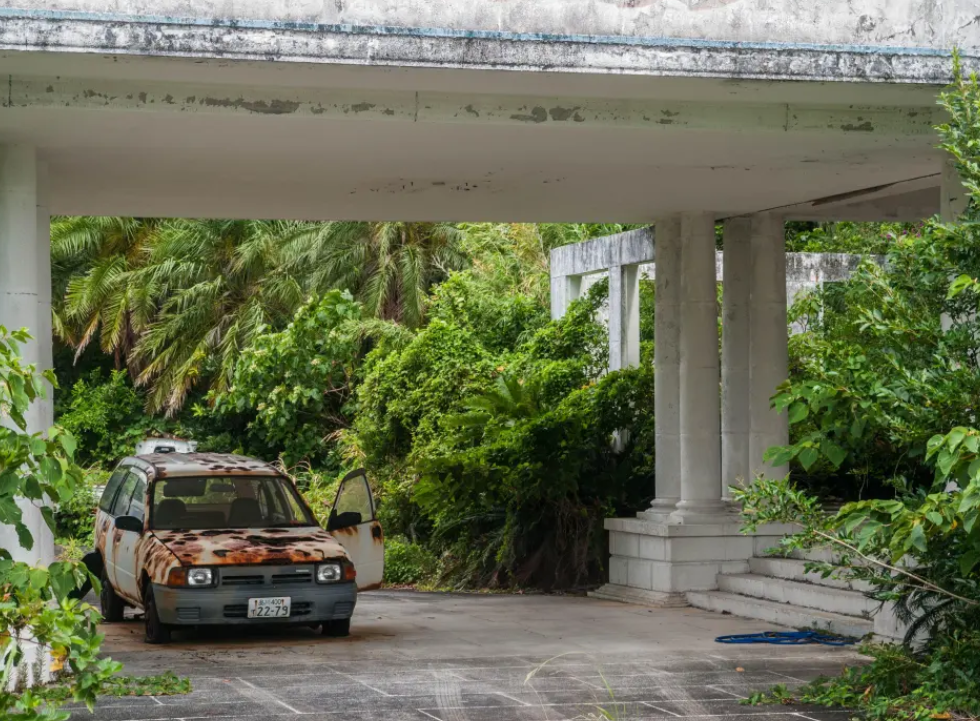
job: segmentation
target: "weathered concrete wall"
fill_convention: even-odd
[[[975,0],[788,0],[777,4],[769,0],[503,0],[491,2],[413,0],[353,2],[342,0],[293,2],[261,0],[12,0],[13,7],[0,8],[0,48],[79,51],[384,65],[471,66],[531,70],[639,73],[728,77],[821,79],[868,79],[942,83],[949,74],[948,51],[957,46],[969,56],[980,54],[980,11]]]
[[[606,268],[617,265],[639,264],[641,279],[651,280],[655,278],[656,267],[652,260],[654,256],[654,234],[651,227],[556,248],[551,253],[551,276],[553,280],[568,276],[583,275],[579,292],[584,293],[596,282],[607,276]],[[838,253],[786,253],[786,277],[787,301],[790,306],[800,294],[829,282],[839,282],[847,279],[860,263],[863,256]],[[719,250],[716,254],[716,276],[719,283],[723,278],[723,253]],[[608,316],[608,307],[600,311],[604,321]],[[553,315],[560,315],[563,309],[553,308]]]
[[[267,21],[285,29],[291,24],[366,26],[580,36],[608,35],[641,38],[678,38],[721,41],[832,44],[851,46],[896,46],[922,48],[980,47],[980,11],[975,0],[785,0],[776,4],[771,0],[497,0],[493,2],[410,0],[368,0],[360,3],[347,0],[66,0],[12,0],[15,7],[57,14],[72,12],[180,19],[192,18],[229,22]]]

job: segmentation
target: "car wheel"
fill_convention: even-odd
[[[351,618],[326,621],[322,624],[322,635],[329,637],[347,637],[350,632]]]
[[[151,586],[147,584],[144,601],[145,619],[145,639],[148,644],[162,644],[171,642],[172,630],[170,626],[161,622],[159,616]]]
[[[101,583],[100,602],[103,619],[107,622],[119,622],[123,620],[123,614],[125,606],[124,602],[115,592],[107,576],[107,570],[104,564],[101,575]]]

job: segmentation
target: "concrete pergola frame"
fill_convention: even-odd
[[[771,525],[753,537],[743,535],[727,489],[761,475],[781,478],[788,469],[771,467],[762,459],[767,448],[789,442],[787,414],[772,411],[769,398],[788,375],[788,300],[804,289],[846,279],[861,261],[861,256],[841,254],[785,253],[784,215],[769,212],[724,220],[724,251],[715,251],[715,217],[698,213],[664,218],[654,226],[558,248],[551,252],[551,316],[558,319],[595,278],[608,275],[609,370],[639,365],[639,279],[652,274],[655,280],[656,498],[634,518],[606,519],[610,535],[610,583],[595,593],[601,597],[662,605],[684,605],[686,591],[715,589],[717,574],[743,572],[749,558],[775,545],[792,528]],[[964,208],[966,198],[955,175],[944,174],[941,213],[952,218]],[[716,281],[722,281],[722,348],[718,353]]]

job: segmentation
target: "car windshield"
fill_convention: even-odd
[[[209,476],[205,477],[181,477],[160,479],[153,484],[150,528],[162,530],[213,530],[247,528],[263,528],[316,525],[310,513],[290,482],[278,476]]]

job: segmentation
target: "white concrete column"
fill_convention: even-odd
[[[37,173],[37,238],[35,250],[35,256],[37,260],[37,273],[38,327],[36,332],[32,331],[38,345],[38,370],[54,369],[53,348],[51,263],[50,238],[51,224],[50,217],[48,164],[39,160],[36,165]],[[48,383],[48,399],[38,403],[39,413],[39,428],[46,430],[54,424],[54,389]]]
[[[763,455],[768,448],[789,443],[787,413],[777,413],[770,408],[770,399],[775,393],[777,386],[788,378],[788,348],[785,235],[783,218],[768,214],[754,215],[751,222],[752,274],[750,325],[750,471],[753,477],[759,473],[774,478],[783,477],[788,469],[784,466],[773,468],[762,462]]]
[[[725,515],[727,507],[721,500],[721,448],[719,350],[714,218],[709,214],[684,214],[681,219],[682,250],[680,356],[680,413],[681,499],[671,517],[672,522],[687,524],[716,523]]]
[[[614,266],[609,269],[609,292],[608,296],[609,310],[608,334],[609,340],[609,371],[639,366],[640,359],[639,344],[640,340],[639,321],[639,271],[636,265]]]
[[[582,283],[582,276],[575,276],[557,275],[550,278],[551,319],[556,320],[564,316],[570,304],[581,295]]]
[[[941,179],[940,217],[943,222],[950,222],[957,220],[965,211],[969,202],[969,194],[963,183],[953,160],[948,158],[943,166]]]
[[[656,497],[644,516],[652,520],[667,521],[680,499],[681,470],[680,453],[680,330],[681,246],[681,222],[678,216],[657,220],[655,227],[654,253],[656,270],[655,277],[655,455]]]
[[[31,145],[0,146],[0,323],[10,330],[26,327],[36,339],[22,348],[23,360],[41,367],[51,359],[49,241],[39,243],[38,217],[43,212],[38,203],[37,161],[35,150]],[[35,538],[32,551],[21,550],[12,527],[0,526],[0,546],[12,550],[15,559],[36,563],[48,563],[53,560],[53,538],[38,509],[28,504],[23,504],[24,521]],[[46,424],[53,414],[50,395],[46,400],[35,403],[27,417],[29,432],[38,432],[48,429]]]
[[[751,483],[750,469],[750,297],[752,273],[751,238],[751,220],[745,217],[728,220],[724,228],[722,311],[721,392],[722,414],[722,497],[727,500],[730,496],[729,486]]]

